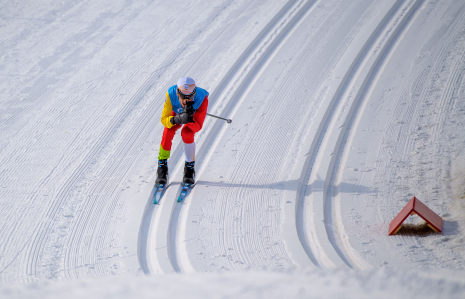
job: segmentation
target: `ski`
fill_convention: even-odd
[[[165,190],[165,184],[156,184],[155,187],[155,191],[153,199],[154,199],[154,204],[158,204],[159,203],[162,196]]]
[[[182,202],[188,194],[190,190],[194,187],[195,184],[183,183],[182,189],[178,198],[178,202]]]

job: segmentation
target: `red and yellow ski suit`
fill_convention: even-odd
[[[172,145],[172,141],[177,130],[182,127],[181,134],[182,139],[185,144],[194,144],[194,135],[202,129],[204,121],[206,116],[208,104],[208,97],[206,94],[202,102],[202,103],[194,113],[194,123],[189,123],[184,125],[178,124],[173,125],[170,121],[176,114],[173,110],[173,106],[171,101],[169,91],[166,94],[166,100],[164,104],[164,107],[161,118],[161,122],[165,128],[164,128],[159,154],[159,160],[166,159],[170,158],[170,153]],[[176,97],[175,101],[180,102]]]

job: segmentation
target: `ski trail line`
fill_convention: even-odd
[[[241,103],[235,101],[251,84],[272,54],[283,42],[297,24],[316,2],[316,0],[295,2],[291,0],[280,10],[258,35],[234,64],[212,93],[209,98],[219,98],[225,89],[232,93],[226,103],[222,102],[223,106],[220,115],[234,115],[236,107]],[[189,260],[183,239],[186,227],[187,213],[191,204],[191,194],[182,203],[170,202],[165,198],[176,198],[181,189],[173,186],[166,193],[154,218],[153,229],[155,236],[150,236],[149,247],[156,249],[155,257],[144,258],[145,261],[151,260],[153,268],[157,268],[163,273],[178,272],[194,272]],[[214,126],[204,125],[205,131],[198,138],[198,143],[203,142],[196,157],[197,173],[197,181],[203,170],[203,161],[208,160],[212,153],[210,149],[215,147],[215,142],[224,132],[226,127],[223,122],[222,125]],[[174,177],[180,177],[183,167],[183,163],[178,163],[172,175]],[[182,143],[173,152],[173,157],[178,158],[182,152]],[[149,250],[145,250],[145,254],[153,255]],[[149,265],[142,268],[151,269]],[[216,105],[211,110],[215,111]]]
[[[388,12],[366,43],[352,64],[331,100],[332,103],[322,124],[318,137],[313,145],[309,171],[309,182],[310,190],[302,190],[306,192],[311,191],[309,196],[302,195],[303,201],[312,200],[315,218],[312,225],[316,233],[326,231],[327,238],[320,235],[318,239],[326,250],[327,256],[325,267],[336,267],[344,265],[351,268],[365,269],[372,268],[351,246],[343,228],[340,207],[333,194],[334,189],[339,187],[344,164],[341,161],[341,156],[350,141],[347,136],[355,120],[360,114],[363,97],[368,86],[372,84],[376,75],[389,52],[395,48],[395,44],[399,37],[413,17],[423,1],[397,1]],[[321,190],[316,190],[319,183]]]
[[[285,25],[281,25],[282,28],[274,39],[269,43],[268,47],[259,54],[257,60],[249,69],[245,77],[236,88],[228,104],[233,104],[235,106],[228,107],[228,118],[232,118],[234,114],[238,112],[238,110],[245,98],[245,94],[253,87],[255,82],[269,63],[271,59],[278,50],[299,25],[302,21],[312,10],[316,6],[319,1],[307,1],[299,7],[295,6],[288,10],[294,10],[292,17]],[[200,159],[203,161],[209,161],[214,153],[214,150],[218,145],[221,136],[225,133],[227,126],[223,122],[222,126],[217,128],[217,134],[209,136],[207,144],[199,152]],[[294,248],[294,255],[301,256],[306,254],[301,247],[297,248]],[[201,175],[208,163],[203,163],[198,173]],[[303,264],[313,264],[311,259],[307,255],[307,259]],[[185,222],[187,219],[187,213],[188,209],[186,209],[186,217],[182,218]]]
[[[348,150],[352,142],[356,129],[370,93],[370,87],[376,85],[376,80],[378,75],[382,70],[385,63],[388,59],[390,54],[395,50],[398,42],[406,30],[413,20],[424,1],[425,0],[418,0],[408,3],[409,7],[402,11],[403,15],[383,47],[378,51],[378,55],[365,76],[361,85],[350,108],[349,114],[344,122],[344,126],[338,138],[335,154],[332,157],[330,172],[328,172],[329,184],[328,189],[326,189],[327,195],[325,199],[325,215],[328,216],[327,230],[332,232],[334,241],[337,233],[338,237],[339,245],[347,258],[353,266],[362,269],[367,269],[372,267],[351,247],[347,234],[345,232],[342,220],[340,201],[340,191],[334,196],[334,191],[339,189],[342,178],[343,166],[347,163]]]
[[[309,152],[305,161],[297,188],[295,211],[296,215],[295,224],[297,228],[298,236],[306,251],[313,251],[317,260],[318,265],[325,268],[333,268],[346,266],[334,249],[333,245],[329,242],[327,233],[324,225],[323,204],[322,200],[314,200],[315,189],[322,189],[323,179],[321,176],[315,178],[315,173],[321,161],[324,150],[324,141],[328,134],[328,129],[335,118],[336,111],[341,105],[341,96],[362,62],[366,57],[375,40],[382,34],[382,30],[386,27],[403,1],[404,0],[397,0],[390,8],[388,7],[381,21],[366,27],[376,29],[368,31],[363,34],[366,40],[360,48],[346,50],[349,56],[345,59],[352,62],[347,69],[336,70],[336,73],[342,73],[343,75],[341,80],[334,89],[333,96],[330,91],[328,93],[331,98],[324,114],[316,117],[314,121],[318,126],[311,144]]]
[[[128,169],[138,155],[133,153],[140,151],[136,148],[137,143],[147,135],[145,128],[153,121],[154,107],[147,109],[144,116],[139,119],[129,132],[124,132],[123,123],[134,120],[134,114],[138,113],[137,108],[146,105],[146,94],[156,83],[163,72],[160,67],[144,80],[132,96],[119,110],[103,130],[82,161],[62,186],[56,192],[54,205],[51,205],[45,215],[51,221],[45,221],[39,225],[32,241],[27,244],[28,247],[24,272],[29,275],[39,276],[38,264],[40,263],[45,250],[51,249],[45,245],[50,242],[49,232],[54,229],[52,219],[57,218],[60,210],[69,202],[73,190],[85,177],[101,175],[109,180],[91,180],[96,183],[90,183],[89,192],[100,199],[96,200],[90,196],[86,196],[82,201],[83,212],[74,218],[65,216],[66,226],[70,225],[68,237],[52,242],[61,243],[55,247],[60,248],[64,267],[62,275],[67,278],[77,278],[81,269],[91,264],[95,265],[95,273],[99,275],[105,271],[103,267],[104,262],[95,263],[96,260],[104,260],[95,253],[95,248],[102,248],[107,240],[116,238],[111,227],[112,216],[115,210],[121,210],[120,202],[111,199],[119,197],[121,190],[113,180],[122,179],[127,176]],[[163,61],[162,65],[172,65],[177,55],[186,48],[181,48],[178,52],[174,51]],[[137,10],[126,18],[125,26],[133,22],[143,10]],[[101,119],[97,119],[85,125],[89,131]],[[49,263],[54,266],[50,275],[57,275],[55,264]],[[141,68],[145,62],[138,64],[134,64],[133,68]],[[114,104],[110,101],[106,104],[105,109]],[[137,48],[131,48],[131,55],[136,52]],[[120,11],[128,11],[124,6]],[[102,160],[109,163],[96,163]],[[124,26],[120,26],[119,31],[123,30]],[[98,19],[105,20],[104,15]],[[121,147],[114,146],[120,142]],[[96,30],[94,24],[91,29]],[[106,216],[101,218],[100,213]],[[70,151],[75,147],[69,147]],[[126,80],[130,82],[134,80]],[[86,254],[82,254],[84,250]]]
[[[171,222],[169,218],[173,213],[174,206],[170,205],[165,198],[174,198],[176,189],[179,184],[170,182],[171,187],[167,189],[159,205],[154,205],[151,196],[148,202],[143,215],[138,238],[138,256],[141,267],[146,274],[163,272],[166,273],[175,272],[175,269],[180,269],[176,265],[175,258],[173,260],[169,248],[173,247],[169,243],[173,238],[167,235],[172,232],[169,226]],[[195,64],[200,64],[210,58],[202,56],[202,52],[194,64],[189,63],[189,66],[178,71],[177,73],[166,81],[171,82],[197,66]],[[200,32],[205,32],[205,27],[209,27],[211,21],[218,13],[222,8],[218,7],[211,13],[211,17],[207,18],[201,25]],[[172,150],[171,161],[178,161],[182,153],[182,144],[178,144],[176,148]],[[180,177],[183,163],[179,162],[173,167],[169,167],[175,171],[170,171],[170,177]],[[221,34],[224,29],[203,43],[203,48],[212,46],[211,40],[218,41],[221,45]],[[155,72],[165,68],[174,63],[175,58],[179,56],[177,51],[169,55],[172,61],[166,61],[160,65],[165,67],[158,68]],[[182,45],[192,43],[191,37],[181,41]],[[246,6],[235,13],[240,14]],[[167,234],[160,235],[159,230]],[[161,90],[167,90],[168,85]],[[152,115],[161,113],[155,111]],[[189,49],[189,46],[181,51]]]

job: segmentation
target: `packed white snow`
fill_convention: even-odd
[[[432,274],[416,271],[400,271],[383,269],[374,271],[356,272],[347,270],[329,271],[316,269],[302,273],[250,272],[223,274],[188,274],[182,275],[176,274],[160,275],[149,277],[116,277],[60,282],[43,281],[34,283],[0,286],[0,297],[5,298],[19,298],[23,299],[32,298],[113,298],[117,299],[134,298],[352,298],[356,299],[363,298],[462,298],[465,291],[464,277],[457,272],[440,271]]]
[[[465,298],[465,2],[461,0],[443,1],[417,0],[257,0],[161,1],[83,0],[1,1],[0,7],[0,298],[154,297],[379,298]],[[169,161],[170,183],[159,204],[154,205],[152,197],[163,125],[159,122],[167,89],[185,75],[196,79],[197,85],[209,91],[209,113],[232,119],[232,124],[208,116],[196,139],[196,185],[184,202],[177,203],[184,162],[180,133],[175,137]],[[418,215],[408,217],[398,235],[388,236],[389,223],[414,195],[443,219],[443,231],[435,234]]]

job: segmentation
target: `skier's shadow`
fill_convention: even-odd
[[[262,189],[291,190],[297,191],[298,185],[298,180],[285,181],[267,184],[245,184],[239,183],[217,182],[203,181],[199,180],[196,184],[198,186],[216,187],[223,188],[239,188]],[[335,190],[333,190],[335,196],[339,193],[377,193],[377,191],[365,186],[356,184],[347,183],[343,182],[336,186]],[[316,180],[313,184],[304,186],[307,194],[313,192],[321,192],[325,187],[325,182],[321,180]]]

